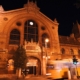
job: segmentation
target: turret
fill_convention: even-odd
[[[3,7],[2,6],[1,4],[0,6],[0,13],[4,11]]]
[[[28,0],[28,3],[24,5],[24,8],[27,8],[28,13],[29,12],[33,11],[34,12],[38,12],[40,10],[37,5],[37,4],[36,0],[35,2]]]

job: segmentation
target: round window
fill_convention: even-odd
[[[42,26],[41,29],[44,30],[45,30],[45,27]]]
[[[17,26],[21,26],[21,22],[17,22],[16,24]]]

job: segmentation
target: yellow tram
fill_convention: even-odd
[[[72,60],[66,60],[68,59],[64,60],[61,60],[49,61],[47,65],[47,71],[46,75],[51,78],[54,79],[60,79],[64,78],[75,77],[73,76],[79,77],[80,75],[80,62],[79,62],[75,65],[74,65]],[[70,72],[70,73],[69,74],[69,72]]]

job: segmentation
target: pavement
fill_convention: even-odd
[[[44,76],[33,76],[29,75],[29,76],[19,78],[15,77],[11,78],[7,77],[0,78],[0,80],[50,80],[48,79]]]
[[[31,75],[27,76],[23,79],[21,80],[80,80],[80,79],[50,79],[45,76],[29,76]]]
[[[25,80],[51,80],[49,79],[45,76],[27,76],[26,75]]]
[[[55,80],[53,79],[49,79],[45,76],[37,76],[30,75],[20,78],[15,77],[17,78],[13,77],[15,78],[0,78],[0,80]],[[62,79],[65,80],[80,80],[80,79]],[[63,80],[61,79],[55,79],[58,80]]]
[[[54,79],[49,79],[45,76],[26,76],[24,80],[56,80]],[[62,79],[65,80],[80,80],[80,78],[78,79]],[[61,79],[55,79],[58,80],[63,80]]]

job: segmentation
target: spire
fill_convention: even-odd
[[[28,0],[28,2],[29,4],[29,0]]]
[[[28,4],[30,2],[33,2],[33,0],[28,0]]]
[[[27,4],[24,4],[24,8],[26,8],[28,12],[33,11],[33,12],[37,12],[41,9],[38,8],[36,0],[35,1],[35,2],[32,0],[28,0]]]
[[[57,19],[55,17],[54,22],[58,23],[57,22]]]
[[[33,3],[37,5],[37,1],[35,0],[36,1],[30,0],[28,0],[27,3],[30,4],[28,3]]]
[[[80,27],[78,21],[76,19],[76,23],[73,24],[72,33],[74,33],[75,38],[79,38],[80,36]]]
[[[35,4],[37,5],[37,1],[35,0]]]
[[[4,10],[1,4],[0,6],[0,12],[3,12]]]

